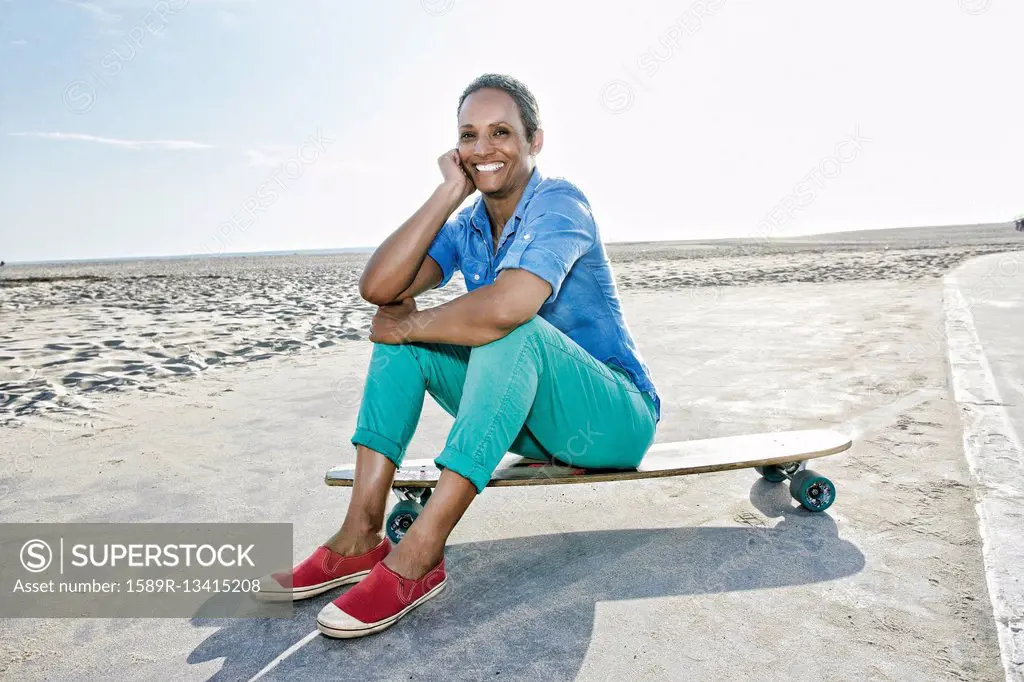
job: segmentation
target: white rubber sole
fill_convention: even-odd
[[[333,589],[344,585],[358,583],[371,572],[367,570],[315,585],[287,590],[263,590],[252,593],[252,598],[257,601],[264,602],[274,602],[297,601],[303,600],[318,596]]]
[[[373,623],[366,624],[361,628],[341,629],[326,625],[317,618],[317,627],[320,632],[328,637],[345,639],[362,637],[382,631],[388,628],[399,620],[412,610],[423,603],[437,596],[447,586],[447,576],[444,581],[397,614],[386,619]]]

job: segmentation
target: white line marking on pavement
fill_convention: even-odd
[[[1024,682],[1024,584],[1021,580],[1021,568],[1024,564],[1024,537],[1021,532],[1021,519],[1024,515],[1024,450],[1004,407],[989,364],[981,345],[969,306],[958,284],[957,270],[945,277],[943,303],[952,390],[959,409],[963,430],[963,449],[975,482],[976,503],[986,576],[1007,682]]]
[[[319,635],[319,630],[316,629],[301,640],[297,642],[277,657],[255,675],[254,677],[250,678],[249,682],[254,682],[262,677],[275,668],[292,654],[300,649]]]

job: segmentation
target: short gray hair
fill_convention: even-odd
[[[477,77],[463,92],[459,100],[457,113],[461,111],[462,106],[467,97],[478,90],[487,88],[501,90],[508,94],[515,102],[519,111],[525,129],[528,142],[532,142],[536,131],[540,128],[539,109],[536,99],[524,83],[508,75],[488,73]]]

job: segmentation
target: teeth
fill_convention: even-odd
[[[500,169],[505,165],[501,162],[497,162],[489,164],[478,164],[475,168],[480,172],[493,172]]]

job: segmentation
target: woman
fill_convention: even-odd
[[[304,599],[348,583],[359,583],[319,612],[318,628],[331,637],[357,637],[380,631],[443,589],[446,579],[443,551],[446,539],[507,451],[540,459],[556,459],[586,468],[634,468],[654,439],[661,404],[622,314],[611,269],[585,196],[566,180],[543,178],[534,166],[544,140],[535,99],[523,84],[508,76],[489,74],[476,79],[462,94],[458,108],[459,146],[438,159],[444,180],[417,212],[382,243],[369,260],[360,282],[360,295],[378,307],[369,338],[375,343],[353,442],[358,454],[350,506],[340,530],[291,573],[264,587],[265,598]],[[415,430],[426,392],[456,419],[436,464],[443,470],[429,503],[394,549],[382,531],[390,485]],[[468,293],[440,306],[419,312],[413,297],[447,283],[457,268],[463,272]],[[451,216],[476,189],[482,194],[472,205]]]

